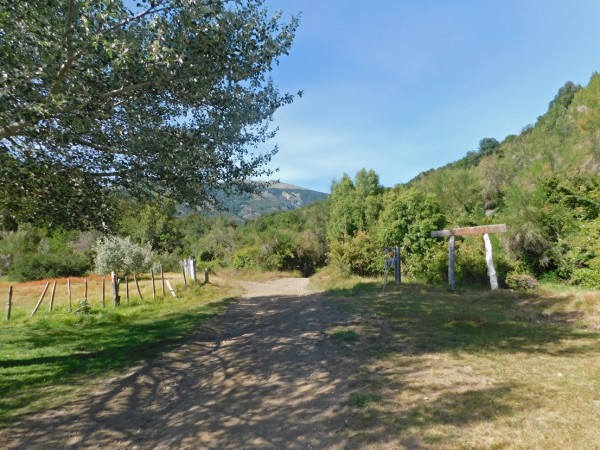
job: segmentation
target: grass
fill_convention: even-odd
[[[229,303],[226,290],[214,285],[184,288],[177,284],[178,300],[170,297],[152,299],[150,282],[145,279],[142,293],[144,301],[131,298],[117,309],[110,304],[103,309],[98,300],[90,300],[90,308],[79,313],[69,312],[64,301],[56,302],[52,313],[41,307],[33,319],[29,319],[30,310],[39,295],[39,282],[15,286],[17,308],[11,320],[0,323],[0,427],[4,427],[26,415],[65,403],[84,394],[116,374],[145,360],[153,357],[184,340]],[[28,290],[36,295],[24,295]]]
[[[330,336],[333,340],[345,342],[351,342],[356,340],[359,338],[359,334],[355,331],[350,329],[345,328],[341,328],[333,331]]]
[[[370,446],[377,448],[559,448],[563,449],[598,448],[600,415],[600,292],[575,290],[557,291],[547,288],[534,295],[505,291],[451,290],[414,283],[388,287],[388,291],[382,294],[379,283],[355,279],[355,286],[334,289],[329,294],[338,303],[341,299],[364,318],[360,329],[361,339],[353,342],[353,352],[361,369],[356,379],[352,380],[358,390],[347,400],[353,411],[350,423],[355,447]]]

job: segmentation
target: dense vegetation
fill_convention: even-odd
[[[535,286],[534,278],[600,288],[600,75],[594,75],[586,88],[567,83],[550,103],[547,113],[516,136],[508,136],[501,142],[493,138],[482,138],[478,150],[469,152],[460,160],[419,175],[408,183],[389,188],[382,187],[375,171],[362,169],[352,178],[346,174],[334,182],[328,199],[298,210],[268,214],[242,224],[226,216],[208,216],[193,212],[183,215],[175,202],[159,197],[145,203],[138,203],[121,194],[116,205],[118,221],[113,231],[140,244],[149,243],[165,265],[175,267],[179,258],[194,255],[208,267],[228,266],[261,270],[293,270],[308,276],[326,263],[345,273],[381,275],[385,247],[398,244],[402,249],[404,274],[432,282],[444,282],[446,277],[447,247],[443,239],[431,239],[430,232],[436,229],[507,222],[509,233],[492,236],[500,282]],[[86,271],[92,267],[92,246],[100,232],[64,228],[50,231],[23,222],[15,232],[4,232],[0,241],[0,273],[22,279]],[[459,283],[487,283],[487,273],[481,236],[457,238],[457,277]]]
[[[216,191],[239,192],[253,191],[257,185],[248,180],[272,172],[268,165],[277,148],[261,152],[257,148],[275,136],[270,124],[275,110],[293,101],[293,95],[280,92],[268,74],[291,47],[298,21],[295,16],[286,24],[279,13],[270,14],[262,0],[141,0],[137,1],[109,0],[80,1],[58,0],[49,2],[0,0],[0,221],[0,227],[14,229],[24,222],[54,229],[62,227],[72,228],[109,227],[113,214],[115,191],[127,191],[127,195],[148,201],[156,194],[195,206],[214,205]]]

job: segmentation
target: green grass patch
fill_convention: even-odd
[[[330,338],[336,341],[347,342],[351,342],[359,339],[359,335],[356,331],[349,329],[338,329],[331,333]]]
[[[27,414],[60,404],[81,394],[111,376],[146,359],[154,357],[174,345],[182,342],[191,334],[197,331],[203,323],[223,309],[231,300],[225,298],[226,293],[214,285],[180,291],[178,299],[167,298],[141,302],[137,300],[122,304],[119,308],[112,307],[102,308],[94,307],[75,313],[59,308],[50,313],[40,310],[33,319],[22,317],[0,324],[0,427],[4,427]]]
[[[380,394],[371,392],[365,393],[352,393],[348,401],[349,406],[357,408],[363,408],[370,404],[379,402],[382,398]]]

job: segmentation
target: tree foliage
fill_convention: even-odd
[[[214,193],[217,188],[233,192],[251,189],[247,181],[252,177],[271,172],[265,167],[276,150],[264,153],[250,151],[273,136],[269,126],[273,114],[279,107],[292,101],[293,95],[280,93],[268,75],[281,56],[289,51],[297,25],[297,18],[285,24],[279,14],[270,17],[261,0],[163,0],[141,1],[131,11],[122,0],[56,0],[47,2],[0,0],[0,156],[12,169],[2,171],[2,183],[11,185],[10,196],[20,189],[26,194],[38,186],[18,185],[23,173],[35,174],[39,185],[50,186],[49,197],[56,191],[71,191],[73,207],[105,193],[104,187],[121,187],[139,197],[159,193],[180,202],[201,205],[214,204]],[[35,211],[33,207],[12,215],[11,220],[29,220]],[[4,215],[13,211],[14,205],[3,202]],[[86,225],[66,218],[65,224],[73,227]],[[89,221],[98,222],[99,218],[91,215]]]
[[[147,272],[152,267],[154,255],[149,244],[142,245],[132,242],[130,237],[109,236],[109,237],[100,238],[95,244],[94,249],[96,254],[95,261],[95,268],[96,272],[104,275],[114,271],[120,274],[126,275],[134,273]]]

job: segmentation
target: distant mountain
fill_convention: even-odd
[[[219,196],[219,200],[225,205],[225,210],[240,220],[250,220],[271,212],[292,210],[301,208],[311,203],[327,198],[328,194],[284,183],[277,182],[273,182],[269,187],[256,194],[245,194],[227,197],[226,195]]]

